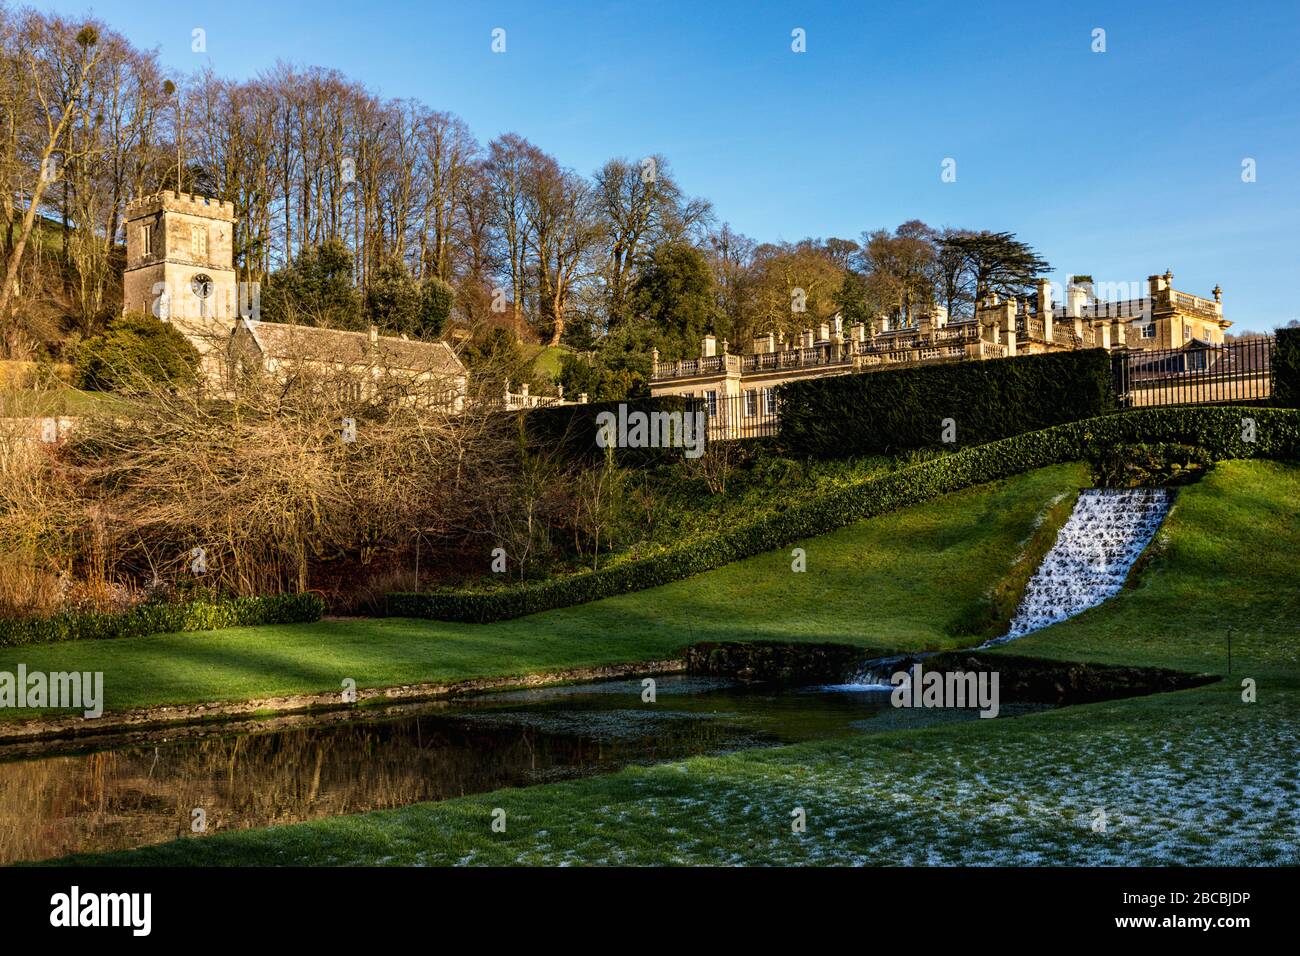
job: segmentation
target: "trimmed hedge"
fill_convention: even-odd
[[[1300,328],[1279,328],[1275,334],[1272,362],[1275,377],[1274,404],[1290,407],[1300,407]]]
[[[626,406],[628,412],[688,412],[693,402],[682,396],[665,396],[656,398],[642,398],[547,407],[517,412],[524,446],[530,450],[556,452],[567,460],[590,461],[602,459],[606,452],[597,445],[597,416],[603,412],[611,412],[617,417],[620,406]],[[615,453],[620,463],[630,465],[659,463],[682,457],[682,448],[656,448],[634,449],[617,448]]]
[[[62,614],[50,618],[0,619],[0,647],[77,640],[94,640],[144,636],[151,634],[213,630],[225,627],[312,622],[320,620],[324,612],[324,602],[318,594],[304,593],[230,599],[214,603],[201,601],[182,604],[145,604],[124,612]]]
[[[1055,464],[1094,459],[1112,445],[1169,442],[1202,446],[1217,459],[1236,458],[1300,459],[1300,410],[1220,407],[1144,408],[1066,424],[966,449],[881,476],[868,478],[849,488],[809,498],[728,529],[707,540],[694,542],[656,555],[595,571],[485,592],[449,590],[390,594],[386,602],[387,615],[482,623],[503,620],[666,584],[836,529],[854,521],[879,515],[969,487]],[[1242,441],[1244,416],[1255,419],[1256,442]]]
[[[971,362],[956,362],[798,381],[779,386],[782,443],[795,457],[850,457],[886,454],[925,447],[967,447],[1115,411],[1116,405],[1110,354],[1101,348]],[[949,417],[955,422],[955,444],[942,442],[942,422]]]

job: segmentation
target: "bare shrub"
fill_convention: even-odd
[[[298,368],[290,381],[251,383],[225,399],[208,399],[198,390],[172,391],[159,387],[110,416],[87,421],[77,429],[63,456],[85,513],[93,516],[79,554],[86,567],[106,553],[118,573],[143,581],[196,582],[223,592],[251,594],[312,588],[312,567],[341,561],[367,565],[377,556],[412,548],[417,538],[451,534],[465,522],[467,463],[486,446],[482,416],[471,411],[453,416],[411,398],[411,384],[399,404],[359,400],[348,374]]]
[[[688,459],[687,469],[689,474],[703,478],[708,489],[713,494],[725,494],[731,474],[740,463],[744,453],[739,440],[711,440],[706,443],[705,452],[694,460]]]
[[[66,583],[70,539],[75,518],[67,513],[66,492],[52,463],[51,447],[40,442],[40,421],[28,418],[0,417],[0,616],[51,613],[62,604]]]

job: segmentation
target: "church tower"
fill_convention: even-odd
[[[127,258],[123,281],[123,312],[143,312],[173,323],[193,343],[201,355],[201,373],[211,385],[219,386],[223,372],[227,344],[238,317],[237,285],[232,259],[233,228],[236,221],[232,203],[167,191],[130,202],[126,209]]]

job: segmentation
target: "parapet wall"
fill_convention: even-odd
[[[220,201],[196,194],[177,193],[169,190],[132,200],[126,207],[126,216],[128,220],[163,211],[169,211],[232,222],[236,221],[233,203]]]

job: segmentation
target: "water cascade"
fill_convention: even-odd
[[[1055,543],[1031,579],[1006,635],[982,644],[986,647],[1000,644],[1074,616],[1113,597],[1120,590],[1132,565],[1151,541],[1170,507],[1168,491],[1162,488],[1092,489],[1081,492],[1071,516],[1061,529]]]
[[[910,672],[916,661],[931,655],[923,653],[910,655],[900,655],[869,660],[862,663],[854,674],[843,684],[829,685],[828,689],[847,690],[892,690],[894,686],[891,682],[892,675],[900,671]]]

